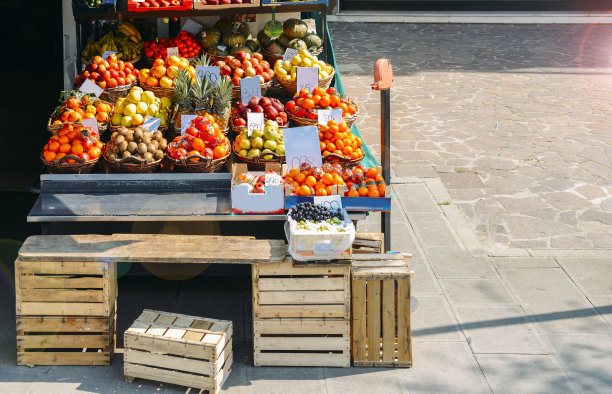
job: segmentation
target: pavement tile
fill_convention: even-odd
[[[570,277],[587,296],[599,296],[612,295],[612,260],[606,259],[570,258],[560,257],[556,259]]]
[[[421,244],[425,246],[434,246],[455,245],[459,244],[450,228],[447,222],[442,214],[428,213],[417,214],[415,213],[409,213],[408,218],[417,235]]]
[[[495,268],[506,269],[534,268],[560,268],[554,258],[545,258],[523,257],[493,257],[491,260]]]
[[[343,393],[347,394],[356,393],[405,393],[409,391],[404,375],[397,369],[391,369],[385,368],[381,369],[373,368],[362,368],[355,367],[351,368],[323,368],[324,382],[327,393]]]
[[[394,185],[394,190],[397,194],[397,196],[405,212],[428,213],[435,213],[439,215],[440,211],[437,205],[424,183],[417,183],[415,184],[402,184]]]
[[[464,304],[493,305],[501,305],[516,304],[516,303],[506,288],[501,280],[489,279],[444,279],[439,281],[442,289],[447,295],[451,305],[456,306]]]
[[[455,249],[447,247],[427,247],[425,250],[429,262],[437,278],[445,279],[450,278],[498,278],[497,272],[493,269],[487,258],[481,257],[472,257],[465,251]]]
[[[507,354],[477,354],[476,358],[485,375],[488,382],[494,393],[565,393],[576,392],[572,384],[559,365],[556,359],[551,355],[529,355]]]
[[[588,296],[589,300],[597,309],[602,315],[604,319],[606,319],[608,323],[612,326],[612,294],[607,296]]]
[[[478,175],[473,173],[464,172],[462,173],[444,173],[438,174],[442,182],[447,189],[479,189],[484,188],[484,184],[483,184],[481,179]]]
[[[417,307],[411,311],[411,324],[412,336],[415,341],[466,341],[447,301],[444,296],[412,296],[413,306]]]
[[[301,368],[281,367],[250,367],[246,369],[247,392],[284,394],[289,393],[326,393],[324,374],[322,368],[305,367]]]

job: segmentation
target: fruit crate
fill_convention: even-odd
[[[86,316],[109,317],[114,307],[117,295],[117,274],[115,262],[37,261],[25,261],[21,259],[16,259],[15,268],[16,316]]]
[[[17,334],[17,365],[110,365],[115,343],[116,321],[116,310],[114,306],[109,315],[104,317],[80,316],[17,316],[16,320]]]
[[[233,359],[232,346],[233,327],[232,322],[145,309],[124,334],[124,372],[126,381],[132,382],[135,377],[207,390],[211,393],[217,393],[231,371]]]
[[[403,256],[399,254],[354,254],[352,264],[352,317],[351,321],[352,331],[352,351],[354,366],[382,367],[412,367],[412,348],[410,320],[410,287],[413,274],[409,269]]]
[[[79,14],[98,13],[111,12],[116,10],[116,4],[117,0],[102,0],[100,5],[96,7],[91,7],[83,0],[72,0],[72,6],[73,14]]]
[[[260,0],[242,0],[242,4],[234,4],[236,3],[228,4],[204,4],[205,0],[194,0],[193,5],[193,9],[223,9],[230,8],[253,7],[260,7]]]
[[[321,4],[328,5],[328,0],[301,0],[297,1],[293,0],[261,0],[261,4],[264,6],[280,6],[278,5],[287,6],[291,6],[309,4]]]
[[[252,270],[254,343],[254,366],[305,366],[350,367],[350,266],[346,264],[327,263],[323,266],[294,266],[292,262],[275,264],[254,264]]]
[[[176,6],[148,7],[141,7],[140,4],[142,2],[136,2],[132,0],[127,0],[127,10],[131,12],[136,12],[159,11],[179,11],[188,10],[193,8],[193,0],[183,0],[181,5]]]
[[[355,239],[352,246],[352,253],[359,254],[379,254],[384,253],[384,233],[361,233],[357,232],[355,236]]]

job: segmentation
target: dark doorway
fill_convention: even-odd
[[[340,0],[340,11],[347,11],[608,11],[612,10],[612,3],[607,0],[453,0],[449,1],[427,0],[346,0]]]

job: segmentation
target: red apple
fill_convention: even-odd
[[[239,68],[236,68],[233,73],[233,76],[235,76],[239,78],[243,78],[245,74],[243,69]]]
[[[232,74],[232,70],[230,66],[226,65],[225,65],[221,67],[221,73],[224,75],[228,75],[228,76]]]
[[[272,101],[267,97],[262,97],[260,100],[259,105],[260,105],[265,108],[271,105],[272,103]]]
[[[259,105],[259,103],[260,99],[256,97],[252,97],[248,103],[248,107],[252,109],[253,109]],[[257,112],[264,112],[262,111],[254,111]]]
[[[263,107],[259,106],[261,105],[257,105],[253,108],[253,112],[259,113],[263,113],[264,111]]]
[[[247,56],[246,52],[242,51],[238,51],[236,54],[236,58],[242,62],[246,60],[247,60]]]

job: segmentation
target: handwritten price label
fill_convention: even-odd
[[[318,86],[318,68],[314,67],[297,67],[297,75],[296,79],[297,83],[297,90],[298,92],[304,89],[308,89],[311,93],[314,88]]]
[[[281,180],[280,176],[273,174],[266,174],[265,177],[265,186],[280,186],[281,184]]]
[[[171,47],[167,48],[167,56],[168,58],[172,56],[179,56],[179,51],[178,47]]]
[[[321,125],[327,125],[329,121],[330,120],[334,120],[339,123],[342,122],[342,109],[338,109],[326,110],[319,109],[317,112],[318,118],[318,124]]]
[[[258,130],[263,131],[264,129],[264,114],[262,113],[250,112],[248,113],[247,114],[247,132],[249,137],[253,136],[252,135],[253,130],[257,129]]]
[[[86,127],[90,128],[95,135],[98,136],[99,136],[99,132],[97,119],[94,117],[95,118],[84,119],[82,122],[83,126]]]
[[[327,208],[332,211],[337,211],[338,209],[342,209],[342,201],[340,195],[331,195],[329,196],[315,196],[313,199],[314,204]]]
[[[209,80],[213,84],[218,85],[220,78],[220,68],[217,66],[196,66],[196,76],[199,78],[203,78]]]
[[[259,75],[255,77],[246,78],[240,79],[241,101],[243,104],[247,104],[251,98],[255,97],[260,98],[262,97],[261,92],[261,88]]]
[[[80,91],[86,94],[92,93],[93,94],[97,97],[101,96],[100,95],[104,90],[91,80],[87,79],[79,88]]]
[[[185,132],[188,127],[190,127],[191,123],[193,119],[197,118],[197,115],[181,115],[181,136],[184,135]]]
[[[283,62],[287,61],[291,61],[299,52],[297,49],[289,48],[287,48],[283,56]]]
[[[157,131],[160,125],[161,121],[161,119],[147,115],[144,120],[143,125],[146,129],[147,130],[151,132]]]
[[[289,168],[300,168],[300,165],[305,163],[313,167],[322,167],[322,161],[318,131],[317,126],[307,126],[305,127],[291,128],[285,129],[283,133],[284,137],[286,162]]]
[[[182,30],[186,31],[192,34],[197,37],[201,30],[202,26],[191,18],[188,18],[185,22],[182,28]]]
[[[116,54],[118,52],[112,51],[105,51],[102,55],[102,59],[108,59],[106,58],[112,54]]]

